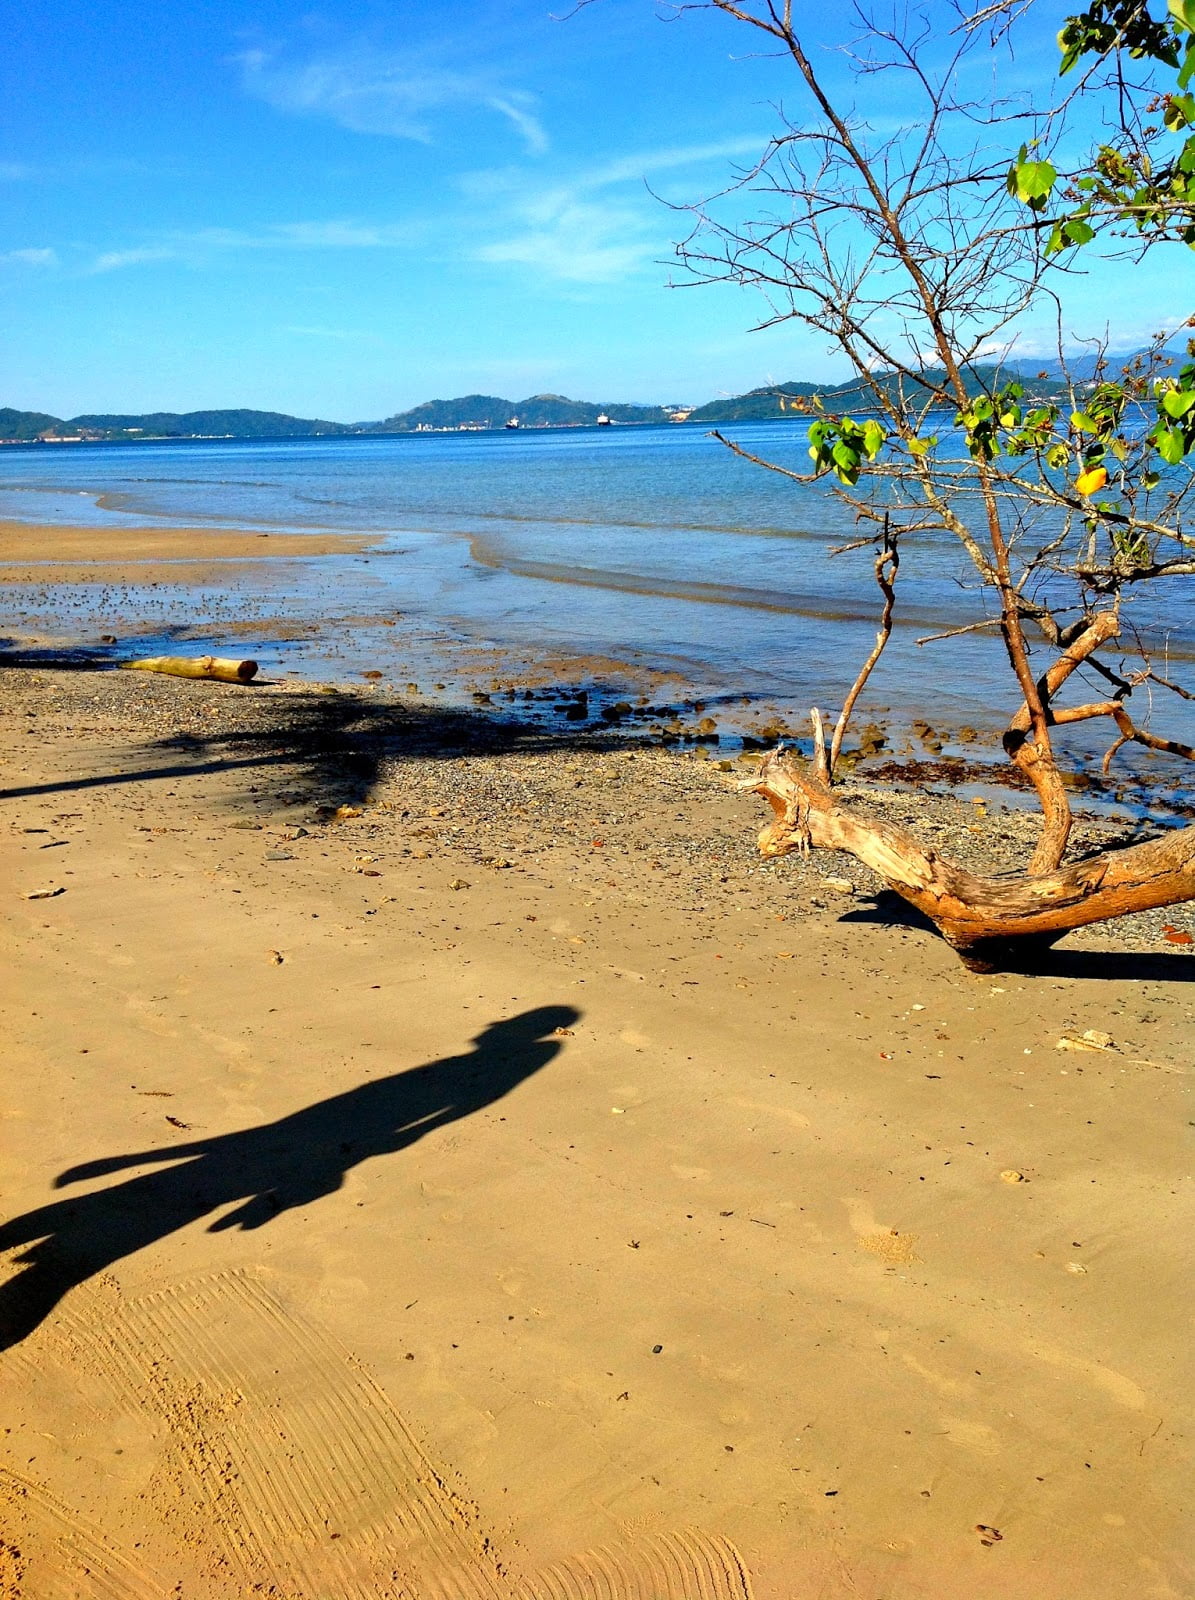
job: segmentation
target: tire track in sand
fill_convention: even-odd
[[[138,1566],[35,1481],[11,1469],[0,1466],[0,1527],[9,1558],[6,1568],[0,1568],[1,1600],[166,1600],[166,1591]]]
[[[604,1547],[548,1569],[534,1578],[519,1600],[732,1600],[751,1600],[749,1578],[739,1554],[729,1542],[692,1529],[641,1537],[629,1548]]]
[[[84,1304],[60,1319],[60,1337],[119,1393],[126,1406],[156,1414],[167,1425],[177,1466],[198,1491],[203,1514],[190,1513],[190,1538],[214,1542],[241,1577],[247,1593],[276,1593],[290,1600],[750,1600],[750,1582],[733,1545],[694,1530],[637,1537],[628,1547],[604,1547],[534,1574],[518,1573],[502,1558],[477,1509],[438,1472],[384,1392],[339,1341],[279,1304],[255,1275],[232,1270],[128,1299],[101,1318],[90,1317]],[[164,1475],[163,1516],[175,1521],[178,1516],[177,1473]]]

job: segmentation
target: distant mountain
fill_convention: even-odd
[[[1076,382],[1091,382],[1096,378],[1102,360],[1105,375],[1110,381],[1117,381],[1123,369],[1138,361],[1147,362],[1151,356],[1149,351],[1122,352],[1101,356],[1096,352],[1086,352],[1067,357],[1065,365],[1058,359],[1017,358],[1007,361],[1004,369],[1026,377],[1064,384],[1067,377]],[[1160,353],[1163,358],[1179,363],[1186,359],[1185,345],[1167,345]]]
[[[520,427],[594,426],[601,417],[615,424],[708,423],[809,418],[811,401],[818,400],[828,411],[869,411],[876,401],[868,384],[856,377],[835,385],[799,380],[757,388],[739,396],[720,398],[693,409],[609,402],[602,404],[573,400],[557,394],[538,394],[518,401],[482,394],[426,402],[384,420],[348,424],[248,409],[139,414],[85,414],[66,420],[42,413],[0,408],[0,443],[75,441],[134,442],[155,439],[219,438],[258,439],[413,433],[421,430],[500,429],[517,419]],[[1060,361],[1018,358],[1000,364],[980,364],[972,368],[967,387],[973,392],[993,389],[1017,376],[1031,398],[1067,401],[1067,381]],[[1097,357],[1083,354],[1067,362],[1072,381],[1089,384],[1094,380]],[[1109,374],[1115,377],[1135,356],[1121,354],[1108,359]],[[940,382],[941,370],[927,368],[925,378]],[[1184,351],[1176,345],[1163,353],[1181,360]],[[877,375],[878,383],[895,386],[894,375]]]
[[[62,426],[61,420],[44,413],[21,411],[6,407],[0,409],[0,440],[32,441],[38,438],[43,432]]]
[[[601,404],[576,401],[554,394],[538,394],[518,402],[488,395],[475,394],[448,400],[432,400],[378,423],[362,424],[363,430],[372,433],[405,433],[422,429],[501,428],[516,417],[522,427],[575,426],[594,425],[602,414],[617,423],[658,423],[670,420],[670,413],[661,407],[612,403]]]
[[[320,435],[341,435],[357,432],[353,426],[329,421],[297,418],[285,414],[244,409],[189,412],[184,414],[158,413],[135,415],[85,414],[71,419],[67,426],[74,430],[126,435],[135,434],[162,438],[179,437],[281,438]]]
[[[90,441],[137,441],[146,439],[216,437],[267,439],[352,434],[360,431],[354,426],[327,421],[295,418],[284,414],[245,409],[143,414],[85,414],[66,420],[46,414],[0,408],[0,440],[24,442],[37,440],[82,439]]]
[[[865,381],[855,378],[837,385],[820,385],[804,381],[787,382],[757,389],[741,396],[715,400],[692,411],[688,420],[697,423],[776,419],[783,416],[810,417],[810,402],[815,398],[829,411],[841,412],[850,409],[871,410],[876,403],[873,391]],[[971,369],[967,382],[969,392],[974,393],[993,388],[1015,376],[1021,379],[1029,395],[1042,398],[1054,395],[1059,387],[1059,380],[1051,375],[1039,380],[1042,364],[1022,363],[998,368],[994,365],[978,365]],[[893,375],[876,374],[876,380],[882,387],[895,389],[897,378]],[[940,369],[926,369],[924,376],[931,383],[940,383],[945,375]],[[906,385],[907,392],[912,392],[912,385]]]

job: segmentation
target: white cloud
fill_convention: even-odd
[[[664,147],[633,154],[586,168],[553,183],[536,183],[519,171],[477,172],[461,181],[462,190],[479,206],[490,205],[489,227],[502,235],[476,247],[475,260],[528,266],[556,279],[581,283],[611,282],[630,275],[668,251],[667,232],[661,207],[646,191],[645,180],[651,174],[757,152],[763,147],[759,137],[741,137],[708,144]],[[611,198],[603,192],[621,188],[628,192]]]
[[[646,234],[641,215],[629,208],[583,203],[553,194],[519,208],[522,225],[506,237],[481,246],[475,253],[478,260],[529,266],[558,279],[587,283],[607,282],[627,276],[651,259],[658,245]]]
[[[413,226],[404,224],[363,224],[344,219],[270,224],[258,230],[212,227],[167,235],[157,243],[99,254],[88,270],[94,274],[146,264],[173,261],[196,265],[222,253],[252,250],[300,250],[393,249],[410,243],[417,233]]]
[[[31,266],[52,268],[58,265],[58,256],[53,248],[18,248],[0,253],[0,262]]]
[[[503,86],[495,74],[462,72],[438,67],[411,55],[380,51],[372,46],[358,45],[298,62],[286,61],[261,49],[245,52],[238,57],[245,90],[280,110],[328,118],[353,131],[432,143],[431,113],[464,106],[485,106],[507,119],[521,136],[529,152],[540,155],[548,146],[547,135],[534,113],[532,96]]]
[[[94,273],[101,273],[144,264],[179,259],[181,254],[175,249],[164,246],[149,246],[101,253],[92,264],[90,270]]]

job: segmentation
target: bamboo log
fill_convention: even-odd
[[[830,788],[778,750],[766,758],[757,777],[742,785],[767,798],[776,816],[759,836],[760,853],[772,857],[813,846],[847,851],[876,872],[895,891],[931,919],[966,964],[981,971],[1006,958],[1019,940],[1048,944],[1073,928],[1135,912],[1195,899],[1195,826],[1171,830],[1147,842],[1101,853],[1047,873],[995,879],[977,876],[917,842],[913,835],[855,806],[842,803]]]
[[[190,678],[213,680],[243,684],[252,681],[258,670],[258,663],[253,660],[239,660],[209,656],[194,658],[162,656],[129,661],[121,664],[128,669],[156,672]]]

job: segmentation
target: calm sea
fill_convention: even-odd
[[[832,555],[862,531],[828,485],[801,486],[738,459],[699,429],[674,426],[257,442],[213,441],[127,446],[10,448],[0,452],[0,518],[106,526],[131,523],[381,533],[385,540],[367,556],[289,564],[289,583],[269,596],[270,616],[325,619],[401,613],[406,622],[505,650],[598,654],[679,672],[685,692],[722,700],[745,695],[801,717],[811,703],[836,706],[873,641],[880,606],[868,551]],[[951,537],[931,530],[904,543],[895,636],[861,713],[993,729],[1017,699],[998,643],[980,634],[921,645],[916,640],[990,616],[991,604]],[[1195,656],[1195,622],[1176,582],[1125,608],[1159,652],[1158,665],[1182,674]],[[726,431],[748,449],[793,469],[808,466],[805,425],[778,423],[736,425]],[[86,609],[88,598],[51,592],[40,600],[23,590],[5,598],[11,617],[52,630],[55,611]],[[143,596],[148,620],[177,618],[196,596],[163,588]],[[1195,738],[1190,712],[1179,702],[1158,708],[1177,737]],[[345,645],[345,670],[374,665],[369,633]],[[293,671],[307,665],[302,646],[277,640],[272,659]]]

